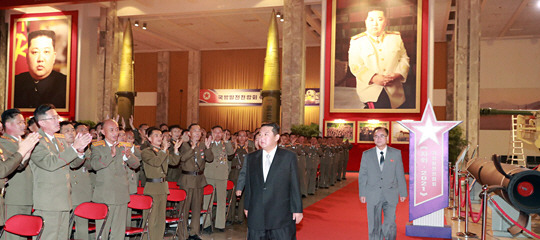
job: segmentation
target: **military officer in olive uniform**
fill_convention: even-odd
[[[319,148],[316,137],[312,137],[308,140],[310,141],[310,145],[305,148],[306,154],[307,154],[306,158],[307,162],[306,161],[307,169],[307,190],[309,195],[314,195],[316,190],[316,184],[317,172],[318,166],[320,162],[320,158],[323,154],[323,151]]]
[[[192,219],[189,232],[189,239],[201,239],[198,235],[200,228],[200,214],[203,198],[203,191],[204,187],[207,183],[204,175],[204,171],[206,162],[212,162],[214,158],[211,148],[212,136],[206,139],[201,139],[201,129],[199,125],[193,122],[188,128],[189,141],[183,144],[182,143],[180,154],[181,155],[182,173],[180,176],[178,184],[181,188],[187,192],[183,215],[187,217],[190,210],[192,211],[191,218]]]
[[[84,161],[75,161],[70,164],[70,170],[71,189],[73,210],[80,204],[86,202],[91,201],[92,197],[92,192],[93,190],[89,173],[91,169],[89,161],[90,154],[87,150]],[[75,216],[74,219],[75,227],[75,231],[74,235],[75,239],[89,239],[88,228],[88,219],[82,218]],[[60,123],[60,133],[64,135],[67,144],[73,144],[76,134],[75,128],[71,122],[64,121]]]
[[[242,130],[238,132],[238,135],[235,141],[235,151],[233,157],[231,161],[231,170],[229,174],[229,180],[233,181],[234,185],[237,186],[239,174],[244,165],[244,161],[247,154],[254,151],[255,149],[249,146],[247,140],[247,135],[245,131]],[[244,198],[242,194],[238,200],[236,196],[233,196],[230,205],[230,209],[228,215],[227,222],[234,223],[235,217],[237,215],[237,223],[241,223],[245,220],[244,207]],[[238,202],[238,209],[236,206],[237,200]]]
[[[342,170],[343,170],[344,155],[342,138],[337,137],[336,139],[335,137],[337,155],[336,160],[337,161],[336,168],[337,175],[335,176],[336,180],[337,181],[341,181]]]
[[[53,105],[49,104],[42,104],[34,112],[34,116],[40,128],[39,132],[41,138],[33,151],[31,155],[29,164],[33,173],[33,192],[34,214],[42,217],[46,223],[44,226],[41,239],[49,240],[68,239],[70,231],[69,226],[69,218],[72,207],[70,175],[69,164],[73,162],[78,166],[84,159],[84,149],[91,141],[93,137],[89,134],[78,134],[75,138],[74,143],[70,145],[65,140],[63,134],[54,134],[60,129],[59,122],[59,117]]]
[[[406,81],[409,68],[409,59],[401,37],[399,32],[384,31],[387,24],[386,16],[382,10],[373,10],[368,12],[365,22],[367,31],[354,36],[350,39],[349,58],[349,66],[351,71],[356,78],[356,87],[357,93],[361,101],[366,104],[366,108],[375,109],[379,108],[386,109],[394,109],[399,107],[406,101],[403,87],[403,83]]]
[[[0,179],[0,203],[0,225],[4,225],[4,217],[7,219],[12,216],[18,214],[31,214],[32,204],[32,184],[33,178],[31,170],[27,166],[31,152],[39,140],[39,133],[33,133],[29,134],[26,139],[22,140],[26,126],[24,118],[18,109],[8,109],[2,113],[1,119],[5,132],[0,139]],[[15,235],[8,233],[4,233],[6,239],[23,239]],[[6,205],[4,209],[4,195]],[[6,179],[9,184],[6,186]],[[6,214],[3,213],[6,209]]]
[[[171,134],[169,152],[174,152],[173,148],[176,143],[183,140],[181,140],[182,134],[182,130],[179,125],[173,125],[168,128]],[[179,164],[175,165],[169,165],[169,168],[167,174],[167,181],[172,182],[177,182],[179,178],[181,171],[181,166],[182,165]]]
[[[328,153],[328,167],[327,178],[327,182],[330,186],[334,186],[335,178],[336,174],[334,174],[335,166],[335,161],[336,153],[333,138],[329,136],[326,140],[327,147]]]
[[[167,195],[169,194],[168,185],[166,178],[169,165],[174,166],[179,164],[180,160],[180,154],[179,149],[182,144],[182,140],[177,141],[173,147],[173,152],[168,152],[170,142],[163,138],[162,133],[158,128],[154,127],[147,128],[147,138],[152,146],[143,150],[142,153],[142,161],[144,166],[146,178],[146,185],[144,189],[144,194],[149,195],[153,198],[152,214],[150,214],[148,222],[150,239],[163,239],[165,230],[165,227]],[[143,219],[146,219],[148,215],[148,211],[145,209]]]
[[[322,158],[321,156],[320,168],[319,187],[322,188],[328,188],[330,184],[329,182],[330,180],[330,167],[332,154],[330,145],[330,138],[326,137],[327,138],[321,138],[321,141],[320,146],[324,153]]]
[[[233,155],[234,154],[234,150],[230,141],[223,138],[224,135],[222,127],[220,125],[212,127],[211,131],[213,139],[214,140],[211,145],[211,149],[214,157],[214,161],[208,164],[205,169],[204,174],[208,183],[214,186],[215,190],[214,198],[216,199],[217,205],[217,210],[215,214],[215,223],[214,227],[219,231],[224,231],[226,220],[226,208],[227,182],[229,175],[229,165],[228,156]],[[203,206],[207,206],[209,201],[214,202],[212,198],[205,196]],[[207,221],[204,227],[206,232],[211,231],[210,225],[212,221]]]
[[[134,153],[134,146],[129,147],[118,142],[119,127],[115,120],[109,119],[103,122],[102,133],[106,136],[104,140],[99,141],[92,143],[91,164],[92,168],[97,172],[96,181],[92,201],[107,204],[109,208],[109,216],[105,225],[102,238],[106,239],[119,240],[124,239],[126,223],[126,217],[128,210],[127,206],[130,200],[127,172],[126,167],[136,168],[141,164]],[[101,229],[104,220],[96,220],[96,228]]]
[[[126,167],[127,177],[128,175],[129,194],[136,194],[139,183],[139,172],[142,167],[142,163],[138,168],[132,168],[128,166]],[[135,140],[133,130],[127,129],[125,135],[124,139],[119,137],[118,142],[124,142],[128,143],[127,146],[135,144]],[[135,227],[132,221],[132,210],[128,209],[126,220],[126,226],[131,227]],[[134,154],[138,159],[142,159],[141,152],[138,146],[135,146],[134,150]]]
[[[346,174],[349,158],[349,154],[350,148],[351,150],[353,146],[350,143],[348,139],[346,139],[342,146],[343,148],[344,153],[343,157],[344,159],[342,163],[342,174],[341,179],[344,180],[346,179]],[[341,140],[343,140],[343,137],[341,137]]]
[[[297,153],[298,160],[297,167],[298,176],[300,180],[300,187],[301,193],[303,197],[306,197],[308,193],[307,186],[307,177],[306,172],[307,166],[307,162],[304,143],[305,137],[300,135],[292,135],[291,133],[291,137],[292,149],[295,153]]]

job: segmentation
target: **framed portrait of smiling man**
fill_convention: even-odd
[[[421,96],[423,42],[423,14],[423,3],[427,4],[426,0],[373,0],[365,1],[333,0],[332,11],[330,59],[330,112],[361,113],[420,113]]]
[[[59,114],[69,118],[74,116],[75,111],[77,56],[77,11],[61,12],[33,14],[12,15],[10,27],[9,69],[8,90],[7,98],[8,108],[18,108],[23,112],[33,112],[35,108],[44,103],[52,103],[56,108]]]

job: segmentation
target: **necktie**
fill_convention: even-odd
[[[379,153],[381,154],[380,161],[380,168],[382,172],[384,161],[384,152],[382,151]]]
[[[270,166],[271,166],[271,163],[270,154],[266,154],[265,160],[263,165],[264,169],[263,168],[264,180],[266,181]]]

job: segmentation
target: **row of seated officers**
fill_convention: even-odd
[[[108,218],[104,227],[102,239],[124,239],[126,226],[132,225],[131,210],[127,208],[131,194],[137,194],[137,186],[144,185],[144,193],[154,198],[151,214],[145,211],[143,218],[148,220],[149,239],[164,239],[168,186],[167,181],[176,182],[187,194],[183,209],[183,216],[188,216],[191,209],[191,219],[200,219],[200,210],[210,202],[216,202],[215,219],[205,222],[203,232],[212,234],[212,227],[218,231],[224,231],[225,227],[232,224],[242,224],[245,219],[242,194],[245,174],[242,167],[247,154],[259,148],[257,131],[242,130],[232,134],[218,125],[213,127],[209,133],[195,123],[183,130],[177,125],[169,126],[162,124],[159,128],[141,124],[138,129],[133,126],[133,117],[129,119],[130,128],[126,128],[124,119],[120,128],[117,120],[107,119],[92,128],[83,123],[61,122],[53,104],[44,104],[35,109],[33,120],[27,125],[19,110],[11,109],[4,111],[1,116],[4,131],[0,141],[0,178],[1,193],[0,204],[0,223],[16,214],[32,214],[41,216],[45,222],[41,239],[68,239],[73,234],[76,239],[89,239],[88,220],[75,217],[75,231],[72,233],[69,221],[72,210],[82,203],[90,201],[107,204],[109,208]],[[292,134],[281,134],[280,146],[296,153],[298,157],[298,173],[302,197],[315,194],[316,188],[327,188],[344,179],[348,158],[348,152],[352,145],[340,138],[303,137]],[[190,226],[183,225],[186,239],[199,239],[200,221],[191,221]],[[228,215],[226,204],[228,179],[234,183],[236,189]],[[203,197],[203,187],[210,183],[215,189],[215,198]],[[24,239],[16,235],[5,233],[5,239]],[[96,220],[96,229],[101,229],[104,220]]]

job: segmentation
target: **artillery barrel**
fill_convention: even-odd
[[[534,112],[536,112],[539,110],[520,110],[502,109],[482,108],[480,110],[480,115],[534,115]]]

